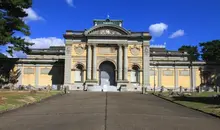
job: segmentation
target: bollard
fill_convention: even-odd
[[[164,86],[161,86],[161,90],[160,91],[161,93],[164,92]]]
[[[180,86],[180,93],[182,93],[182,86]]]
[[[216,90],[217,88],[217,93],[219,93],[220,91],[220,87],[218,85],[217,87]]]

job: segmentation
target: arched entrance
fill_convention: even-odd
[[[101,63],[99,67],[100,72],[99,76],[99,80],[100,86],[114,86],[116,85],[115,80],[115,65],[111,62],[109,61],[105,61]]]

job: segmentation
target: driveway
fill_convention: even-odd
[[[72,92],[72,93],[58,97],[15,111],[1,115],[0,116],[0,130],[209,130],[207,129],[215,130],[220,130],[220,120],[214,117],[189,109],[169,102],[151,95],[142,95],[138,93],[100,93],[78,92]]]

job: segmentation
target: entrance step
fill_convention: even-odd
[[[103,92],[101,91],[106,92],[118,92],[118,90],[116,86],[112,86],[105,85],[101,86],[89,86],[87,90],[87,91],[94,92]]]

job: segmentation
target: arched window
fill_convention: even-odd
[[[131,82],[135,83],[139,83],[140,81],[140,70],[138,66],[137,65],[133,65],[132,67],[131,74]]]
[[[84,77],[84,73],[83,68],[84,70],[83,65],[79,64],[77,64],[76,67],[74,78],[75,78],[75,82],[83,82]]]

